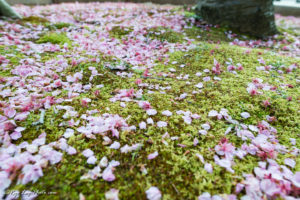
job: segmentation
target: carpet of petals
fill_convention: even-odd
[[[300,47],[300,18],[276,16],[276,21],[281,34],[262,40],[258,40],[234,33],[222,27],[210,25],[196,17],[188,8],[147,4],[117,3],[69,3],[65,4],[31,7],[18,5],[14,8],[25,17],[21,20],[0,20],[0,199],[137,199],[157,200],[161,199],[236,200],[286,199],[295,200],[300,197],[300,161],[299,157],[300,133]]]

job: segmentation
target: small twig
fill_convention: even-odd
[[[172,186],[175,190],[177,194],[181,194],[179,192],[173,183],[172,182]]]

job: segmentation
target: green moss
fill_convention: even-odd
[[[35,16],[28,16],[30,17],[25,17],[20,20],[21,23],[25,23],[38,24],[47,24],[50,22],[46,19],[41,17]]]
[[[121,39],[133,31],[132,27],[125,27],[115,26],[109,31],[110,37]]]
[[[53,44],[63,44],[68,43],[66,44],[71,44],[71,40],[69,39],[65,33],[61,33],[52,32],[48,33],[47,33],[41,37],[35,42],[40,43],[47,43],[49,42]]]
[[[20,127],[21,126],[26,128],[26,134],[23,135],[22,140],[26,141],[31,142],[38,137],[41,133],[45,132],[47,135],[47,140],[46,142],[48,143],[56,141],[61,137],[64,132],[64,128],[58,125],[65,120],[63,120],[62,115],[65,113],[62,111],[57,111],[53,106],[52,108],[48,110],[45,112],[44,121],[43,123],[38,123],[38,120],[39,122],[41,116],[41,112],[37,111],[34,112],[29,115],[26,120],[20,123]],[[22,141],[17,141],[18,143]]]
[[[172,43],[182,42],[184,37],[181,33],[176,32],[171,29],[163,27],[156,27],[148,30],[148,36],[153,39],[157,39],[163,41],[161,42],[166,41]]]
[[[59,22],[59,23],[52,24],[48,24],[46,27],[50,30],[54,30],[58,29],[67,28],[71,26],[72,26],[72,24],[63,22]]]
[[[12,75],[11,74],[9,70],[1,70],[0,73],[0,78],[8,77]]]

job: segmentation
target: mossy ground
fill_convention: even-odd
[[[224,132],[231,125],[223,121],[217,121],[207,117],[209,111],[224,108],[228,109],[231,116],[235,119],[247,124],[255,124],[266,119],[267,115],[276,116],[277,120],[272,124],[278,131],[278,138],[281,144],[291,148],[289,138],[296,138],[299,149],[300,139],[299,135],[300,129],[299,101],[300,85],[295,79],[299,79],[299,68],[288,74],[280,74],[274,70],[267,73],[255,70],[259,64],[258,59],[263,58],[267,64],[288,66],[300,62],[298,58],[285,57],[262,49],[248,49],[230,45],[223,28],[212,28],[208,32],[200,28],[194,27],[181,33],[163,28],[153,28],[149,33],[149,38],[176,43],[184,42],[184,36],[197,40],[197,48],[184,52],[177,52],[169,53],[171,64],[165,65],[163,61],[156,61],[156,67],[152,70],[153,78],[145,78],[134,70],[130,70],[134,76],[130,78],[122,78],[109,69],[105,68],[105,62],[116,62],[109,58],[98,55],[103,60],[99,63],[82,63],[70,69],[66,74],[73,74],[82,70],[84,75],[82,83],[88,82],[90,75],[89,66],[95,67],[103,76],[95,77],[91,91],[62,104],[73,106],[80,116],[88,110],[98,109],[101,114],[108,112],[114,114],[118,114],[124,118],[130,117],[127,123],[138,127],[139,122],[144,121],[148,118],[147,114],[134,102],[127,103],[125,108],[120,107],[119,102],[113,103],[108,100],[113,96],[113,92],[118,89],[130,88],[139,89],[134,81],[140,77],[144,83],[165,87],[172,86],[164,95],[158,91],[151,94],[144,93],[143,99],[148,101],[159,113],[153,117],[154,121],[165,121],[169,124],[167,128],[149,127],[146,131],[137,129],[137,132],[122,132],[120,138],[121,145],[143,143],[142,149],[136,152],[125,154],[121,154],[119,150],[113,150],[103,145],[101,137],[97,136],[96,140],[87,139],[81,134],[77,134],[68,140],[68,144],[73,146],[80,152],[87,148],[93,150],[98,160],[105,156],[120,162],[115,172],[116,180],[110,183],[101,179],[95,180],[80,180],[81,176],[95,166],[86,164],[86,159],[81,155],[72,156],[65,154],[62,161],[57,165],[51,166],[44,170],[44,175],[35,184],[15,185],[8,190],[23,190],[55,192],[55,195],[39,195],[37,199],[78,199],[81,192],[87,199],[104,199],[104,193],[111,188],[116,188],[120,190],[120,199],[145,199],[145,189],[155,184],[161,191],[164,199],[193,199],[205,191],[214,194],[233,193],[236,184],[242,181],[244,173],[252,173],[259,160],[257,156],[248,155],[242,160],[235,158],[234,175],[214,163],[212,150],[224,136]],[[26,128],[22,138],[18,143],[24,141],[30,142],[43,132],[47,133],[47,143],[55,141],[62,137],[65,128],[58,125],[66,119],[62,119],[63,111],[57,112],[53,107],[46,111],[44,124],[38,125],[32,125],[39,119],[40,111],[34,111],[26,120],[18,125]],[[192,94],[195,85],[200,82],[205,75],[199,77],[195,75],[197,71],[205,74],[204,69],[212,69],[214,59],[218,60],[226,72],[225,62],[231,59],[233,63],[241,63],[245,69],[236,74],[225,72],[218,76],[223,80],[205,82],[202,91],[197,94]],[[279,88],[274,92],[264,92],[264,94],[252,97],[246,91],[247,84],[255,78],[261,78],[266,82]],[[65,34],[53,29],[40,38],[36,43],[71,44],[72,41]],[[201,119],[196,120],[190,125],[185,124],[180,115],[175,114],[177,110],[184,110],[201,115]],[[133,30],[116,27],[110,32],[110,36],[120,40]],[[203,155],[205,160],[213,165],[214,170],[211,175],[205,170],[203,165],[195,155],[197,153]],[[209,123],[212,128],[206,136],[199,136],[198,132],[202,123]],[[228,139],[236,146],[240,146],[244,142],[234,134],[228,134]],[[178,136],[178,140],[165,139],[169,145],[162,144],[162,136],[166,131],[171,136]],[[158,73],[164,72],[168,73],[170,68],[176,69],[172,76],[161,78]],[[82,107],[81,100],[85,96],[92,100],[88,107]],[[42,54],[42,60],[56,59],[57,54]],[[146,156],[155,151],[159,151],[159,156],[153,160],[148,160]],[[10,58],[11,64],[15,66],[22,56],[18,51],[18,56]],[[34,23],[47,22],[38,18],[32,17],[25,22]],[[183,93],[189,93],[188,97],[180,102],[174,100]],[[174,113],[170,118],[160,114],[166,109]],[[292,153],[278,156],[278,162],[282,162],[285,157],[293,157]],[[98,84],[105,84],[98,95],[94,95]],[[240,115],[243,111],[250,113],[251,118],[243,119]],[[190,75],[189,80],[177,80],[178,75]],[[269,100],[272,105],[266,108],[262,105],[262,100]],[[0,47],[1,52],[12,52],[13,48]],[[281,84],[291,84],[293,88],[280,89]],[[300,160],[298,156],[296,166],[294,171],[300,171]],[[0,77],[9,76],[9,71],[0,71]],[[70,26],[65,24],[54,25],[58,29]],[[194,138],[199,139],[199,145],[193,146]],[[140,170],[144,167],[149,171],[146,175]],[[185,144],[185,148],[179,147],[178,144]],[[291,101],[287,101],[287,97],[292,97]],[[60,97],[67,96],[63,92]],[[212,78],[213,74],[206,74]],[[186,81],[191,83],[187,86]],[[185,67],[181,68],[182,63]]]

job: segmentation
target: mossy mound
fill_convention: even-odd
[[[61,33],[51,32],[49,33],[47,33],[39,38],[36,42],[37,43],[49,43],[47,42],[54,44],[62,44],[62,45],[66,43],[69,44],[71,43],[71,41],[67,36],[65,33]]]
[[[28,16],[30,17],[25,17],[18,21],[21,23],[25,23],[38,24],[48,24],[49,22],[46,18],[35,16]]]

